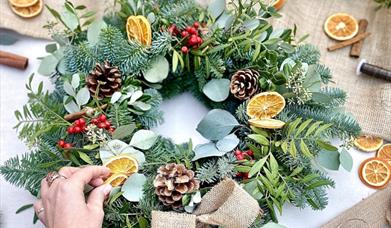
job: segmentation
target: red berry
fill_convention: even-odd
[[[67,132],[69,134],[74,134],[75,132],[75,130],[73,126],[69,126],[71,127],[68,127]]]
[[[190,34],[188,32],[184,30],[184,31],[181,32],[182,37],[186,37]]]
[[[189,45],[192,46],[197,45],[197,37],[191,37],[188,42]]]
[[[198,36],[196,39],[197,39],[197,43],[200,44],[202,44],[203,41],[201,37]]]
[[[234,153],[236,156],[242,154],[242,152],[241,151],[237,149]]]
[[[245,180],[249,178],[249,173],[248,172],[243,174],[243,179],[245,179]]]
[[[198,22],[194,22],[194,25],[193,23],[194,28],[198,29],[200,25],[200,23]]]
[[[80,118],[79,120],[80,126],[84,126],[86,124],[86,120],[84,118]]]
[[[91,123],[96,125],[97,124],[99,123],[99,120],[95,118],[96,119],[93,119],[92,118]]]
[[[115,128],[111,127],[107,130],[111,133],[113,133],[115,130]]]
[[[192,27],[188,26],[184,29],[189,33],[192,33],[190,32],[192,29]]]
[[[60,147],[64,147],[65,143],[65,141],[61,139],[61,140],[58,141],[58,146]]]
[[[99,127],[97,128],[102,128],[102,129],[106,128],[106,124],[103,122],[99,123],[97,126]]]
[[[76,126],[80,126],[80,120],[79,119],[75,121],[74,122],[75,127]]]
[[[242,177],[243,175],[243,173],[236,173],[237,178],[238,177]]]
[[[183,54],[187,54],[189,51],[188,47],[187,46],[183,46],[181,49],[181,50]]]
[[[172,24],[169,28],[168,30],[170,34],[172,34],[176,35],[177,31],[177,28],[175,24]]]
[[[191,27],[189,31],[188,30],[189,33],[194,35],[198,35],[198,32],[196,28],[192,27]]]
[[[79,133],[83,130],[78,126],[75,126],[77,127],[74,127],[74,131],[75,133]]]
[[[66,144],[62,147],[65,149],[67,149],[72,148],[72,144],[70,143],[64,143]]]
[[[237,160],[244,160],[244,156],[241,154],[240,154],[236,156]]]
[[[103,114],[99,116],[99,121],[103,122],[107,120],[105,119],[107,119],[105,115],[103,115]]]
[[[254,154],[252,150],[249,150],[245,152],[250,156],[253,156]]]

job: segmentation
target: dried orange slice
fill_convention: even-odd
[[[103,165],[111,170],[111,173],[116,174],[123,174],[129,176],[134,173],[138,172],[138,163],[136,159],[130,155],[124,154],[125,155],[121,155],[115,156],[109,160],[104,164]]]
[[[359,175],[362,182],[366,185],[372,188],[379,189],[386,187],[389,182],[391,178],[391,169],[387,162],[381,159],[377,158],[371,158],[364,160],[361,164],[359,168]]]
[[[113,185],[112,186],[112,187],[116,187],[121,185],[127,180],[128,176],[124,174],[120,173],[115,173],[110,176],[110,177],[106,179],[104,183],[107,184]]]
[[[39,0],[9,0],[9,4],[10,2],[13,6],[18,7],[27,7],[35,5]]]
[[[26,18],[30,18],[34,17],[38,15],[42,12],[43,7],[43,3],[42,0],[38,0],[34,5],[27,7],[18,7],[14,5],[11,4],[11,8],[14,13],[21,17]]]
[[[358,32],[358,23],[356,19],[352,16],[348,14],[344,13],[337,13],[328,17],[324,25],[324,29],[327,35],[333,39],[341,41],[343,40],[347,40],[353,38]]]
[[[264,92],[256,95],[252,98],[250,100],[247,106],[247,114],[250,118],[255,119],[269,119],[274,117],[277,115],[284,109],[285,105],[285,100],[283,96],[276,92]]]
[[[283,6],[285,4],[285,0],[275,0],[273,4],[273,6],[276,10],[280,10]]]
[[[376,155],[376,157],[380,158],[384,160],[391,166],[391,144],[386,144],[382,146],[378,151]]]
[[[126,29],[129,41],[130,40],[135,39],[141,43],[142,44],[147,45],[151,45],[152,39],[152,32],[150,24],[148,20],[143,16],[129,16],[127,20]]]
[[[250,119],[249,121],[250,125],[254,126],[255,127],[267,129],[278,129],[282,128],[285,124],[285,122],[279,120],[271,119]]]
[[[368,152],[372,152],[377,150],[381,147],[383,143],[383,139],[378,137],[366,135],[362,135],[355,139],[354,144],[356,147],[362,151]]]

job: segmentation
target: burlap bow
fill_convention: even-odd
[[[152,211],[152,228],[196,228],[207,227],[207,224],[223,226],[229,228],[242,228],[249,227],[254,221],[258,215],[262,215],[262,211],[259,206],[257,201],[244,190],[234,181],[231,179],[225,179],[213,188],[203,197],[201,202],[196,211],[192,214],[170,212]]]

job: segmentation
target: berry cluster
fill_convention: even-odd
[[[86,129],[86,120],[84,118],[80,118],[75,121],[74,122],[69,128],[68,126],[67,133],[70,134],[75,134],[84,132]]]
[[[177,36],[180,34],[183,40],[183,44],[184,44],[181,49],[181,50],[183,54],[187,54],[190,50],[192,48],[197,48],[203,43],[203,39],[199,36],[199,31],[200,23],[196,21],[197,22],[194,22],[192,26],[188,26],[184,29],[181,32],[174,23],[171,25],[168,30],[172,35]]]
[[[97,126],[98,128],[105,129],[110,132],[114,132],[115,129],[111,126],[111,122],[107,120],[107,117],[103,114],[102,114],[97,117],[91,120],[91,124],[93,124]]]
[[[64,149],[68,149],[72,148],[72,144],[70,143],[64,142],[66,141],[62,139],[60,140],[59,140],[57,144],[59,147]]]
[[[245,151],[236,150],[234,153],[235,156],[237,160],[241,161],[244,160],[251,160],[249,161],[253,162],[253,158],[254,154],[253,151],[249,150]],[[235,175],[238,177],[242,177],[244,179],[248,179],[249,177],[248,178],[249,173],[247,172],[240,172]]]

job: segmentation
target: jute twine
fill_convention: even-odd
[[[225,179],[215,186],[203,197],[201,202],[196,211],[192,214],[187,214],[170,212],[152,211],[152,228],[195,228],[208,227],[208,225],[217,225],[229,228],[243,228],[248,227],[253,223],[257,216],[262,215],[262,212],[256,200],[252,197],[235,182],[231,179]],[[240,209],[240,216],[238,216],[238,212]]]

